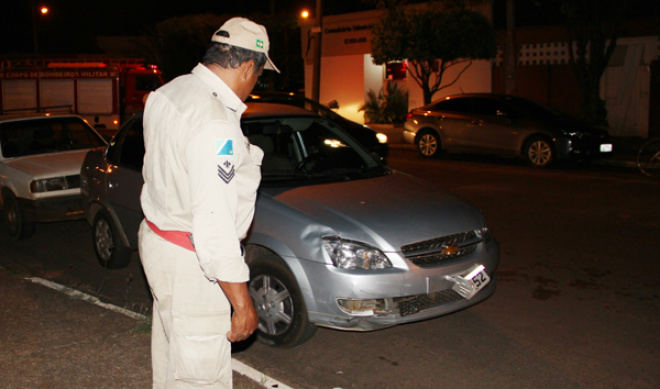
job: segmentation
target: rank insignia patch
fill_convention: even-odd
[[[218,175],[225,183],[229,183],[233,178],[235,174],[235,170],[233,164],[227,160],[222,165],[218,165]]]
[[[216,139],[216,155],[222,156],[233,155],[233,140],[231,139]]]

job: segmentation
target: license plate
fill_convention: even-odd
[[[473,297],[491,281],[488,275],[485,271],[485,267],[482,265],[476,265],[468,271],[465,275],[459,276],[447,276],[446,278],[455,283],[451,288],[459,294],[459,295],[468,300]]]
[[[601,144],[600,147],[600,152],[604,153],[608,153],[613,151],[613,145],[611,144]]]

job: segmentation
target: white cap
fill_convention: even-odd
[[[226,44],[266,54],[267,61],[264,66],[265,69],[279,71],[268,55],[269,47],[269,41],[266,29],[264,26],[253,22],[245,18],[238,17],[234,17],[225,22],[212,36],[212,41]],[[229,36],[224,36],[217,34],[221,31],[226,32]]]

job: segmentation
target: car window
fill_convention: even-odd
[[[485,98],[475,98],[473,101],[472,111],[476,114],[490,116],[506,116],[510,115],[511,110],[506,103],[497,100]]]
[[[367,172],[372,175],[375,170],[384,171],[382,165],[354,140],[348,136],[336,125],[330,121],[315,117],[293,117],[274,120],[249,120],[242,123],[243,130],[251,143],[261,148],[265,152],[262,167],[263,181],[306,179],[338,180],[357,179]]]
[[[141,170],[143,165],[143,160],[145,151],[142,122],[141,117],[136,117],[128,122],[121,130],[111,144],[107,152],[107,158],[113,164],[134,170]]]
[[[472,98],[455,98],[453,99],[445,100],[441,100],[432,104],[428,106],[428,110],[433,111],[446,111],[453,112],[468,113],[472,111]]]
[[[44,118],[31,120],[22,120],[4,123],[0,124],[0,140],[3,157],[8,158],[81,149],[85,149],[103,146],[106,142],[79,118]]]

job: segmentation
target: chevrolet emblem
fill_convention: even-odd
[[[453,255],[457,254],[460,250],[459,246],[453,245],[443,245],[441,250],[441,254],[446,255]]]

